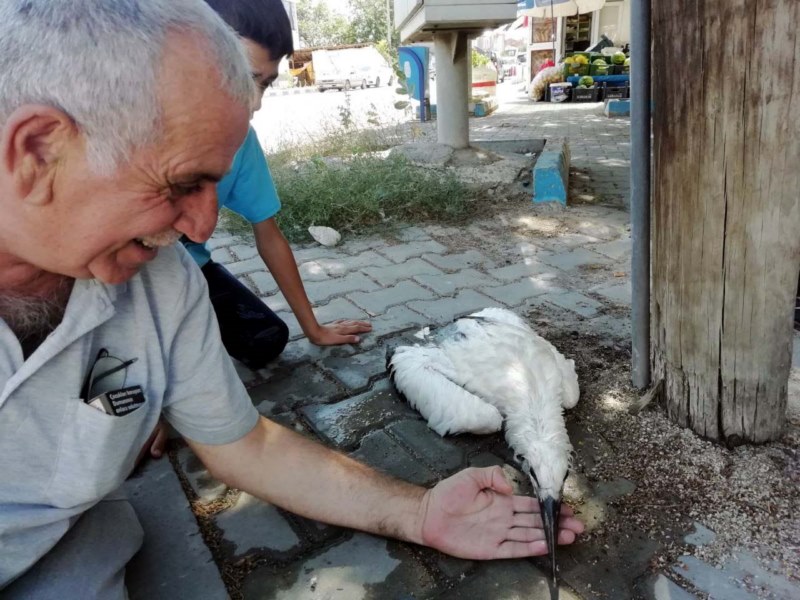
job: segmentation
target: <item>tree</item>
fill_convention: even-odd
[[[350,26],[350,36],[353,42],[357,43],[370,42],[376,43],[382,40],[392,39],[392,47],[397,47],[399,41],[398,34],[394,29],[393,22],[393,2],[385,0],[349,0],[349,5],[352,18]],[[388,30],[390,35],[386,36]]]
[[[351,25],[345,17],[331,10],[323,0],[298,0],[296,7],[298,24],[298,32],[305,45],[309,47],[338,45],[352,42]]]
[[[800,40],[800,3],[795,0],[653,0],[654,147],[653,296],[653,379],[663,381],[668,414],[672,419],[706,437],[731,443],[767,441],[779,437],[785,422],[787,383],[791,361],[792,313],[800,262]]]

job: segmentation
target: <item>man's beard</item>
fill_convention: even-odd
[[[46,297],[30,296],[4,292],[0,292],[0,316],[14,333],[24,348],[32,346],[37,347],[60,323],[63,318],[66,307],[74,280],[65,277]]]

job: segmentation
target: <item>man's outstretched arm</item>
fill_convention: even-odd
[[[315,520],[426,545],[463,558],[487,559],[540,555],[547,552],[538,512],[538,503],[532,498],[513,496],[511,487],[499,467],[465,470],[441,482],[429,490],[387,476],[270,421],[262,417],[255,428],[243,438],[231,444],[216,446],[199,444],[189,440],[189,444],[213,475],[224,482],[292,512]],[[562,515],[559,543],[571,544],[584,527],[565,505]]]

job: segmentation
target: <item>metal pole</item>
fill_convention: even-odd
[[[650,386],[650,246],[651,166],[651,0],[633,0],[631,12],[631,204],[632,258],[632,380],[635,387],[641,389]]]

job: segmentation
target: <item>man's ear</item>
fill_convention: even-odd
[[[52,180],[56,172],[56,167],[64,157],[70,143],[78,133],[74,121],[63,112],[48,106],[29,105],[16,110],[4,124],[0,141],[0,158],[2,167],[10,179],[19,197],[36,204],[44,204],[50,201]]]

